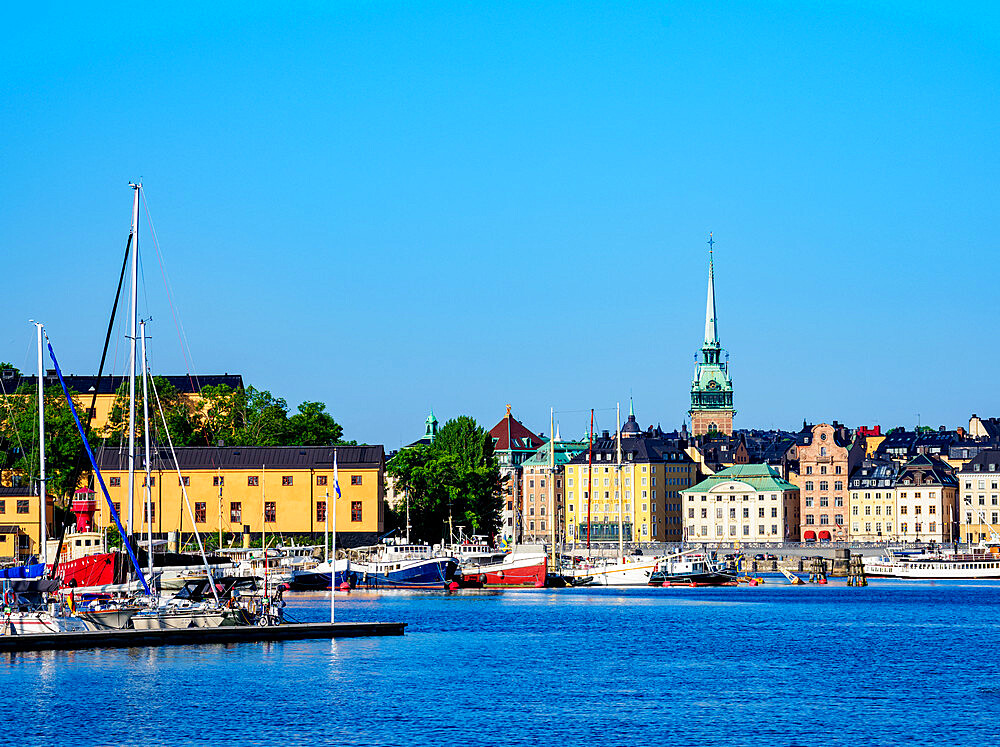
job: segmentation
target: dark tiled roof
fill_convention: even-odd
[[[888,459],[876,458],[872,459],[865,459],[849,476],[849,487],[862,489],[891,487],[899,469],[894,462]]]
[[[939,484],[944,486],[957,487],[957,480],[947,464],[936,457],[924,454],[919,454],[908,462],[901,470],[896,481],[896,486],[907,485],[906,481],[910,480],[909,485],[918,486],[922,484]]]
[[[24,486],[26,487],[0,487],[0,497],[27,497],[33,495],[31,488]]]
[[[203,387],[225,385],[232,389],[243,389],[242,375],[223,374],[199,376],[175,375],[159,377],[164,378],[181,393],[198,393]],[[98,394],[114,394],[122,384],[127,384],[128,376],[102,376],[99,382],[96,376],[63,375],[68,388],[79,394],[93,394],[95,387]],[[33,388],[37,386],[37,375],[23,375],[10,379],[6,378],[0,379],[4,392],[13,393],[19,387],[26,384]],[[46,386],[58,384],[58,379],[53,372],[52,376],[46,375]]]
[[[301,446],[283,447],[181,447],[176,449],[177,459],[181,470],[214,469],[244,469],[263,468],[319,469],[330,470],[333,466],[334,447]],[[338,468],[376,468],[384,461],[384,447],[380,445],[370,446],[336,446]],[[127,450],[107,447],[97,449],[98,465],[103,470],[124,470],[128,468]],[[153,449],[152,468],[167,470],[176,468],[171,456],[169,448],[161,446]],[[136,469],[141,471],[142,458],[138,455]]]
[[[962,467],[959,471],[961,474],[965,474],[979,472],[995,472],[1000,470],[1000,449],[993,448],[982,451]]]
[[[630,462],[666,462],[691,464],[693,461],[684,450],[676,445],[661,439],[642,436],[634,436],[622,439],[622,461],[624,465]],[[593,442],[594,463],[604,465],[609,464],[617,459],[617,440],[613,438],[597,438]],[[570,461],[571,464],[587,464],[589,459],[589,450],[585,448]]]

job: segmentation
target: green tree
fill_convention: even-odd
[[[288,419],[285,441],[287,445],[312,446],[322,446],[339,444],[344,429],[326,411],[326,405],[319,402],[304,402],[298,406],[298,412]]]
[[[174,446],[205,445],[201,416],[193,402],[164,377],[152,377],[149,406],[150,432],[153,438],[162,443],[168,441],[163,430],[164,417]],[[117,391],[110,410],[106,432],[108,439],[116,442],[128,439],[129,399],[128,384],[123,382]],[[135,398],[135,438],[143,438],[143,396],[141,380],[137,380]],[[159,406],[164,410],[161,418]]]
[[[387,464],[387,472],[396,479],[397,489],[409,491],[411,523],[416,535],[426,540],[433,540],[447,535],[449,525],[464,525],[469,532],[494,534],[499,530],[502,501],[499,468],[493,452],[492,439],[472,418],[460,417],[445,424],[432,445],[403,449]]]
[[[76,487],[74,469],[83,444],[60,385],[46,387],[44,391],[45,415],[45,439],[47,490],[50,494],[60,497],[69,496]],[[35,387],[23,384],[14,395],[8,395],[0,413],[0,448],[6,456],[6,466],[33,485],[39,478],[37,395]],[[75,396],[74,401],[78,413],[83,412],[79,399]]]

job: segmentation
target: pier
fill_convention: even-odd
[[[0,636],[0,652],[13,652],[102,648],[154,647],[168,645],[195,645],[240,642],[251,642],[403,635],[406,623],[394,622],[346,623],[296,623],[265,627],[253,626],[225,626],[210,628],[184,628],[157,630],[115,630],[32,634]]]

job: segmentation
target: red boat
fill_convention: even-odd
[[[540,588],[546,586],[548,559],[541,545],[526,545],[515,548],[511,553],[503,554],[480,552],[459,552],[461,579],[459,583],[463,586],[479,588],[500,588],[521,587]]]

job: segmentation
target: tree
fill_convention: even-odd
[[[167,443],[166,435],[163,431],[163,419],[165,419],[174,446],[191,446],[205,443],[200,414],[192,402],[164,377],[152,377],[149,406],[150,432],[155,441]],[[123,382],[117,391],[109,415],[106,432],[108,439],[124,440],[128,438],[129,396],[128,384]],[[135,437],[141,440],[143,432],[143,394],[141,380],[137,379],[135,397]],[[161,418],[159,406],[164,410]]]
[[[492,439],[472,418],[461,417],[445,423],[432,445],[403,449],[387,464],[387,472],[396,479],[397,489],[409,491],[411,524],[417,536],[430,540],[447,534],[449,525],[464,525],[473,533],[495,534],[499,529],[502,503],[499,468],[493,452]]]
[[[298,406],[298,412],[288,418],[287,429],[285,440],[287,445],[312,446],[323,446],[339,444],[344,429],[326,411],[326,405],[319,402],[304,402]]]
[[[61,386],[51,386],[44,389],[45,419],[45,444],[47,493],[60,497],[68,495],[75,489],[75,467],[83,444]],[[39,479],[37,393],[34,386],[22,385],[14,396],[8,396],[0,415],[0,447],[6,456],[5,466],[33,484]],[[80,401],[73,399],[78,413],[82,412]]]

